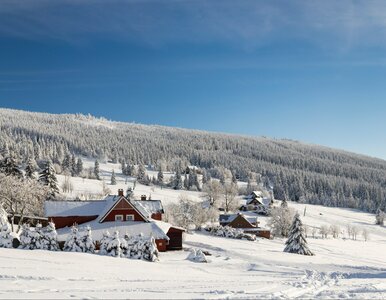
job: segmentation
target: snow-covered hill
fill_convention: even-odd
[[[0,249],[0,298],[84,298],[130,298],[163,299],[206,298],[217,299],[234,298],[239,299],[262,298],[362,298],[386,299],[386,228],[374,225],[374,216],[355,210],[310,205],[306,205],[306,216],[301,218],[310,227],[335,224],[341,227],[341,237],[337,239],[308,238],[309,246],[317,256],[307,257],[283,252],[285,241],[281,239],[269,240],[262,239],[255,242],[214,237],[204,233],[186,234],[184,248],[199,248],[210,252],[209,263],[201,264],[187,260],[188,252],[184,251],[161,253],[159,262],[155,263],[75,253],[32,251],[9,249]],[[202,200],[202,194],[198,192],[180,191],[145,186],[138,184],[135,191],[136,196],[152,194],[152,199],[161,199],[165,204],[177,201],[181,193],[198,201]],[[102,190],[100,181],[76,178],[72,178],[75,194],[79,192],[93,192]],[[347,239],[346,226],[349,225],[370,231],[370,241],[365,241],[359,233],[357,242]],[[101,163],[101,169],[104,178],[108,184],[112,169],[119,173],[119,165]],[[114,186],[107,185],[114,193],[117,188],[126,188],[125,178],[117,174],[118,184]],[[299,211],[303,216],[305,205],[290,202],[289,205]],[[261,223],[264,227],[268,218],[259,217]],[[91,166],[93,161],[86,161],[85,166]]]

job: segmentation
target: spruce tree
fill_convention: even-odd
[[[138,171],[137,178],[139,182],[144,181],[142,180],[146,180],[146,170],[144,165],[142,164],[141,163],[138,167]]]
[[[175,190],[179,190],[182,189],[183,185],[181,174],[179,170],[177,170],[177,171],[174,178],[173,187]]]
[[[385,212],[383,212],[379,207],[376,213],[376,224],[382,226],[384,225],[384,221],[386,216]]]
[[[164,175],[161,169],[160,169],[157,176],[157,180],[159,185],[163,186],[164,182]]]
[[[15,158],[11,155],[3,159],[0,163],[0,172],[3,173],[8,176],[14,176],[20,178],[24,177],[23,176],[22,172],[20,171],[19,167],[16,162]]]
[[[312,256],[314,255],[308,247],[302,222],[298,213],[296,213],[291,226],[289,235],[284,252],[299,254],[303,255]]]
[[[49,195],[49,199],[55,199],[56,195],[60,193],[59,192],[58,184],[56,176],[55,171],[50,161],[49,163],[49,160],[46,164],[45,168],[39,173],[39,182],[40,182],[44,185],[48,186],[50,190]]]
[[[26,177],[31,179],[35,179],[35,169],[34,165],[31,158],[30,160],[29,158],[27,165],[25,169],[25,173]]]
[[[78,158],[76,165],[76,175],[80,176],[79,175],[83,172],[83,163],[81,159],[82,158]]]
[[[100,171],[99,164],[98,160],[96,160],[94,166],[94,174],[96,179],[98,180],[102,179],[100,177]]]
[[[116,185],[117,183],[116,179],[115,172],[116,171],[112,170],[111,181],[111,185]]]

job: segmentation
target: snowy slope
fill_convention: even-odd
[[[305,204],[289,203],[289,205],[299,211],[305,224],[314,227],[325,225],[337,224],[341,227],[341,239],[331,239],[308,238],[309,247],[317,256],[307,257],[284,253],[284,240],[279,239],[254,242],[214,237],[204,233],[187,234],[184,243],[186,249],[193,247],[209,251],[212,255],[208,264],[200,264],[186,260],[189,252],[184,251],[160,253],[160,262],[155,263],[75,253],[52,252],[0,249],[0,298],[84,298],[130,298],[163,299],[204,298],[217,299],[234,298],[239,299],[262,298],[341,298],[386,299],[386,227],[374,226],[374,216],[354,210],[307,205],[306,216],[303,215]],[[165,203],[178,201],[179,194],[183,193],[198,201],[202,199],[202,194],[198,192],[184,192],[137,185],[135,192],[136,196],[152,193],[152,199],[161,199]],[[71,178],[75,192],[101,190],[101,182],[97,181]],[[370,240],[366,242],[358,234],[358,240],[354,241],[342,238],[347,236],[346,229],[347,224],[356,226],[360,229],[366,228],[370,233]],[[105,164],[101,163],[101,169],[108,184],[112,167],[117,172],[118,186],[109,186],[115,194],[117,188],[126,188],[123,177],[119,176],[119,165]],[[264,227],[268,218],[258,217]],[[92,161],[84,163],[92,165]]]

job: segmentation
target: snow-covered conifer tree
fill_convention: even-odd
[[[296,213],[292,223],[289,235],[284,252],[293,253],[304,255],[312,256],[314,255],[308,247],[304,232],[304,230],[302,222],[298,213]]]
[[[159,185],[163,186],[164,182],[164,175],[162,171],[162,169],[160,169],[157,175],[157,180]]]
[[[119,257],[121,257],[123,253],[122,252],[121,245],[122,241],[120,237],[119,236],[119,232],[117,231],[115,231],[113,235],[110,239],[108,244],[106,250],[108,256]]]
[[[76,165],[76,175],[80,175],[83,171],[83,163],[81,159],[82,158],[78,158]]]
[[[39,173],[39,182],[40,182],[44,185],[48,186],[50,190],[49,195],[49,199],[54,199],[57,194],[59,194],[58,182],[56,177],[56,173],[55,170],[52,165],[51,162],[47,161],[45,168]]]
[[[100,242],[99,252],[97,252],[101,255],[108,255],[108,253],[107,249],[109,244],[110,244],[111,236],[108,230],[103,233],[103,236]]]
[[[100,177],[100,169],[98,160],[96,160],[94,166],[94,175],[97,180],[98,180],[102,179]]]
[[[59,250],[59,247],[57,239],[57,234],[55,226],[55,224],[51,222],[49,222],[47,226],[41,230],[42,239],[41,240],[42,250],[57,251]]]
[[[11,229],[11,225],[8,220],[8,215],[1,205],[0,206],[0,248],[12,248],[12,244],[13,238],[11,235],[12,230]]]
[[[183,185],[183,183],[180,171],[178,169],[177,171],[174,178],[173,187],[175,190],[179,190],[182,189]]]
[[[84,231],[85,231],[83,236],[82,239],[82,251],[86,253],[94,253],[95,251],[95,246],[92,237],[91,228],[88,226],[87,226]]]
[[[76,226],[73,226],[71,230],[71,232],[66,241],[64,245],[64,251],[73,252],[83,252],[83,243],[82,238],[80,235]]]
[[[384,221],[386,217],[386,213],[384,212],[379,208],[378,209],[376,213],[376,224],[379,225],[383,226],[384,225]]]
[[[20,235],[20,248],[25,249],[31,250],[42,249],[42,233],[41,235],[42,228],[41,224],[36,224],[38,225],[34,228],[35,227],[31,227],[27,224],[23,224],[22,231]]]
[[[116,185],[117,183],[116,179],[115,172],[116,171],[112,170],[111,181],[111,185]]]
[[[25,173],[26,177],[31,179],[35,179],[35,167],[33,162],[32,159],[29,159],[27,165],[25,169]]]
[[[19,178],[23,177],[23,175],[19,168],[19,167],[16,162],[16,161],[12,154],[11,156],[5,157],[0,163],[0,172],[3,173],[8,176],[14,176]]]

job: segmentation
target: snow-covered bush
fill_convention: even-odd
[[[34,250],[38,249],[42,249],[42,236],[41,232],[42,228],[41,224],[37,224],[37,226],[35,227],[31,227],[27,224],[23,224],[22,229],[22,231],[20,235],[20,248],[23,249]]]
[[[107,232],[105,232],[100,244],[99,254],[104,255],[116,257],[124,257],[134,259],[141,259],[153,262],[158,260],[158,250],[155,241],[154,237],[147,238],[140,234],[140,235],[131,237],[126,234],[124,238],[120,238],[118,230],[112,236]]]
[[[131,258],[138,259],[142,259],[153,262],[158,260],[158,255],[159,253],[155,241],[154,237],[147,238],[140,234],[136,236],[130,237],[126,236],[127,245],[128,249],[127,252],[126,257]]]
[[[0,206],[0,247],[5,248],[12,248],[12,242],[13,238],[11,234],[12,233],[11,226],[8,220],[8,215],[1,205]]]
[[[208,229],[210,230],[211,234],[216,236],[229,238],[238,239],[242,239],[251,241],[255,241],[256,240],[256,236],[251,234],[247,234],[242,231],[244,230],[234,228],[227,226],[224,227],[220,225]]]
[[[125,245],[126,241],[125,241],[119,237],[119,233],[118,231],[114,231],[116,232],[110,238],[107,244],[106,251],[106,252],[108,256],[119,257],[124,257],[124,253]]]
[[[189,260],[195,262],[202,263],[206,263],[208,262],[205,255],[202,251],[203,250],[199,249],[192,248],[191,250],[190,248],[190,253],[187,258]]]
[[[0,231],[0,248],[11,248],[13,247],[12,240],[13,242],[13,238],[11,234],[12,233],[10,224],[9,223],[5,223],[5,224],[1,226]]]
[[[103,237],[100,242],[99,252],[97,252],[101,255],[108,255],[107,248],[108,245],[110,241],[111,237],[109,231],[105,231],[103,234]]]
[[[382,226],[384,225],[384,222],[386,217],[386,213],[384,212],[379,208],[378,209],[376,213],[376,224]]]
[[[302,222],[298,213],[296,213],[293,222],[291,226],[289,235],[284,252],[299,254],[304,255],[312,256],[314,255],[308,247],[307,242],[305,238],[303,226]]]
[[[63,249],[64,251],[73,252],[83,252],[83,244],[82,237],[78,231],[78,229],[75,225],[71,228],[71,232],[66,241]]]
[[[92,237],[91,228],[88,226],[87,226],[84,231],[85,231],[82,238],[82,252],[89,253],[94,253],[95,251],[95,246]]]
[[[92,239],[91,228],[89,227],[84,228],[83,232],[79,232],[78,228],[74,225],[71,230],[71,232],[66,241],[64,247],[63,251],[74,252],[95,253],[95,247],[94,243]]]
[[[58,251],[59,247],[57,239],[57,234],[55,226],[55,224],[51,222],[49,222],[47,226],[41,230],[40,229],[41,239],[41,248],[39,249],[53,251]]]

